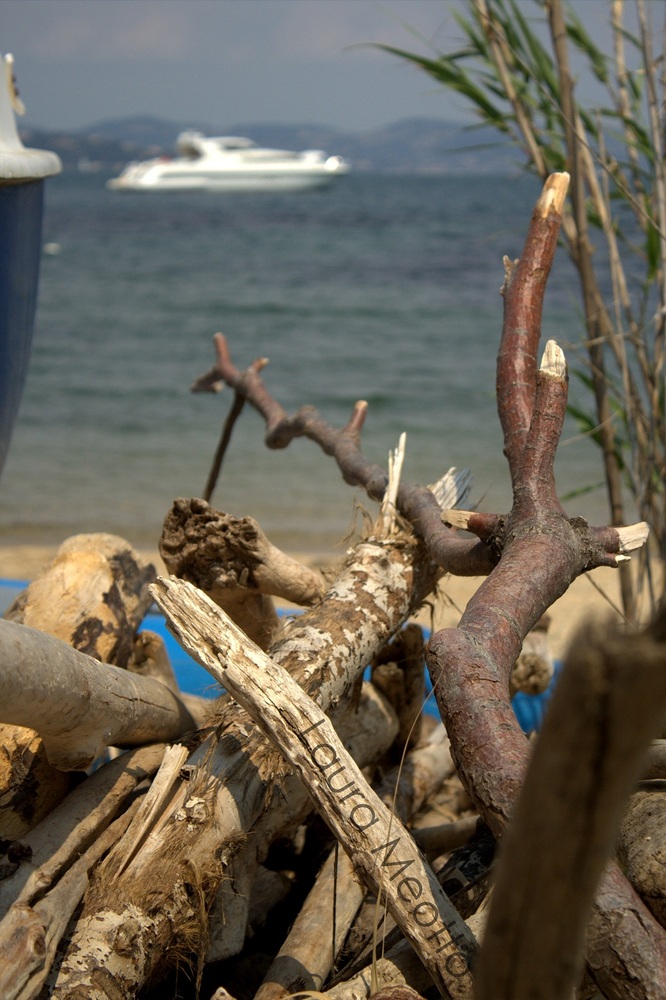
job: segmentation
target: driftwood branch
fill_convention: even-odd
[[[177,499],[165,519],[160,540],[160,552],[169,572],[192,583],[211,597],[263,649],[267,649],[279,628],[279,620],[270,597],[277,597],[302,606],[311,606],[322,599],[326,589],[326,582],[321,572],[309,568],[272,545],[256,521],[249,517],[239,518],[217,511],[200,499]]]
[[[212,591],[233,587],[281,598],[302,606],[310,606],[320,601],[326,590],[326,580],[320,571],[310,568],[283,552],[271,543],[257,522],[251,517],[238,518],[217,511],[203,500],[175,500],[165,519],[160,544],[160,552],[170,573],[182,579],[187,579],[214,599]]]
[[[271,808],[263,812],[246,838],[244,846],[231,858],[227,874],[235,892],[231,894],[225,879],[220,886],[210,911],[207,961],[217,961],[239,953],[244,943],[246,926],[251,921],[252,905],[251,892],[260,873],[258,861],[276,838],[287,833],[311,814],[311,802],[297,776],[292,773],[281,789],[287,797],[283,808]],[[363,767],[370,765],[384,756],[395,741],[398,729],[397,719],[386,701],[372,685],[364,682],[361,687],[357,705],[342,714],[335,712],[336,730],[354,759]],[[247,891],[248,899],[242,898]]]
[[[2,721],[30,728],[38,732],[44,742],[49,762],[61,770],[86,770],[107,746],[135,746],[153,742],[173,740],[196,728],[196,722],[181,700],[161,683],[98,661],[35,629],[2,620],[0,627],[0,715]]]
[[[127,802],[139,783],[153,775],[160,765],[165,749],[163,745],[155,745],[131,751],[105,764],[74,789],[67,798],[41,823],[23,837],[15,846],[11,846],[7,857],[8,867],[0,884],[0,918],[4,915],[13,903],[31,904],[45,892],[69,866],[91,840],[95,839]]]
[[[558,175],[547,184],[532,218],[522,257],[510,267],[504,289],[505,317],[498,363],[498,399],[513,485],[513,507],[494,537],[500,552],[499,563],[470,601],[456,629],[445,629],[433,635],[427,650],[427,659],[439,708],[451,739],[454,756],[464,785],[485,821],[499,838],[504,832],[525,776],[530,749],[510,707],[509,678],[525,637],[576,576],[597,565],[617,566],[623,539],[614,528],[591,528],[582,519],[568,518],[557,499],[553,471],[555,453],[565,414],[567,397],[566,371],[560,351],[550,344],[538,371],[535,363],[545,282],[555,247],[566,175]],[[591,936],[605,937],[622,962],[606,964],[603,991],[614,997],[646,997],[666,992],[666,936],[646,909],[632,934],[609,912],[635,912],[637,897],[617,870],[607,870],[592,915]],[[642,948],[661,957],[647,977],[638,956]]]
[[[406,829],[367,784],[359,769],[340,742],[329,720],[285,671],[248,640],[226,616],[193,587],[178,581],[160,581],[159,598],[163,610],[187,647],[197,652],[201,662],[233,695],[293,765],[361,877],[374,892],[384,898],[391,913],[424,962],[444,996],[471,998],[471,961],[477,947],[473,937],[448,900]],[[197,638],[198,627],[188,633],[188,624],[203,614],[204,621],[217,620],[212,655],[208,655],[210,640],[202,647]]]
[[[212,369],[195,382],[194,389],[223,381],[242,396],[259,412],[266,422],[266,445],[271,448],[284,448],[296,437],[307,437],[335,459],[345,481],[351,485],[362,487],[373,500],[381,501],[388,484],[388,471],[365,459],[360,446],[360,437],[368,405],[362,400],[355,404],[349,422],[342,428],[332,428],[312,406],[303,406],[291,417],[271,395],[259,373],[257,363],[240,372],[233,364],[225,337],[219,332],[213,337],[217,360]],[[441,505],[434,492],[425,486],[401,483],[396,496],[397,511],[410,522],[416,532],[427,544],[430,555],[444,570],[461,575],[483,575],[491,570],[496,561],[491,551],[484,545],[474,540],[463,539],[441,521]]]
[[[213,900],[220,901],[225,940],[216,943],[216,956],[235,954],[243,946],[248,905],[238,917],[238,905],[244,901],[242,863],[250,850],[260,857],[274,838],[303,819],[312,807],[306,791],[278,752],[271,749],[243,710],[229,699],[223,700],[216,715],[216,727],[191,754],[157,830],[145,838],[130,867],[116,878],[107,866],[92,883],[58,976],[58,1000],[73,997],[90,988],[101,960],[109,982],[124,990],[139,989],[178,941],[179,953],[206,957],[205,923]],[[270,650],[271,658],[281,663],[324,710],[335,710],[337,724],[355,715],[349,705],[365,667],[432,590],[442,570],[430,562],[417,542],[407,536],[389,540],[369,540],[356,546],[320,604],[287,623]],[[114,949],[120,913],[130,910],[136,919],[125,925],[123,954]],[[217,893],[222,885],[236,886],[238,892]],[[193,915],[192,885],[198,905]]]
[[[156,575],[154,567],[141,558],[124,539],[110,534],[75,535],[60,546],[50,564],[24,591],[5,614],[5,619],[43,631],[100,661],[125,668],[132,654],[135,633],[152,603],[149,588]]]
[[[12,622],[45,632],[95,659],[124,668],[130,665],[135,642],[135,633],[152,600],[148,588],[155,577],[154,567],[140,558],[124,539],[104,533],[74,536],[61,545],[50,564],[17,599],[4,616]],[[66,793],[71,784],[67,776],[49,764],[41,739],[34,731],[19,726],[1,725],[0,730],[3,752],[0,761],[0,831],[4,837],[18,837],[41,820]]]
[[[255,995],[255,1000],[279,1000],[299,990],[320,990],[326,980],[366,891],[356,878],[350,858],[336,845],[320,870],[313,887],[293,926],[265,976],[263,984]],[[441,724],[432,733],[429,740],[409,753],[400,765],[388,771],[374,787],[381,800],[404,821],[410,818],[453,771],[453,763],[448,752],[448,742]],[[402,736],[398,732],[398,746],[403,746]]]
[[[3,864],[5,876],[0,883],[0,986],[2,998],[24,1000],[37,996],[50,971],[55,952],[67,924],[87,888],[89,872],[109,848],[122,837],[139,802],[130,800],[137,787],[157,770],[164,751],[163,745],[130,752],[107,764],[80,785],[46,819],[19,842],[11,845]]]
[[[629,792],[640,773],[646,747],[666,714],[666,646],[652,629],[641,635],[620,636],[606,623],[586,630],[573,644],[553,698],[507,833],[504,837],[484,945],[475,978],[478,1000],[540,995],[545,1000],[569,996],[583,972],[586,927],[592,911],[595,890],[610,857]],[[589,931],[595,951],[598,927],[593,923]],[[628,983],[624,996],[635,995]],[[592,968],[593,974],[603,976],[603,970]],[[659,962],[659,951],[651,957]]]

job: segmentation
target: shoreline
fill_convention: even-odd
[[[551,620],[548,633],[551,651],[554,659],[561,659],[583,623],[593,618],[604,617],[617,621],[621,620],[619,578],[617,570],[601,567],[576,579],[564,595],[553,604],[548,613]],[[433,630],[456,626],[467,603],[483,581],[483,577],[458,577],[448,576],[443,578],[440,589],[442,595],[433,607],[424,607],[415,618],[423,627]],[[51,561],[59,546],[25,545],[0,545],[0,580],[29,581],[35,578]],[[341,558],[342,553],[324,552],[320,553],[288,553],[306,565],[321,565]],[[165,572],[164,565],[156,549],[151,550],[137,549],[138,554],[153,563],[159,575]],[[284,602],[275,601],[278,606],[290,607]]]

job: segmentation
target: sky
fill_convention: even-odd
[[[461,122],[470,121],[466,105],[415,68],[372,47],[372,43],[384,43],[424,53],[455,48],[461,37],[451,9],[461,0],[0,0],[0,51],[13,53],[20,94],[27,109],[25,123],[38,127],[74,130],[112,119],[145,115],[222,127],[237,123],[318,124],[354,131],[378,128],[407,117],[422,116]],[[573,0],[580,13],[593,29],[607,20],[608,0]],[[532,0],[518,0],[528,14],[535,9]]]

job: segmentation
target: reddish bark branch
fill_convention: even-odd
[[[291,417],[271,395],[259,374],[259,361],[242,371],[233,364],[225,337],[219,332],[213,338],[217,356],[216,363],[210,371],[197,379],[192,386],[193,391],[206,391],[213,385],[223,382],[248,401],[264,418],[266,426],[265,444],[271,448],[284,448],[296,437],[306,437],[318,444],[325,453],[335,459],[344,479],[349,485],[362,487],[371,498],[378,501],[382,499],[388,483],[388,471],[364,458],[360,445],[360,435],[367,409],[366,401],[356,401],[349,420],[343,428],[335,428],[322,418],[313,406],[303,406]],[[441,509],[428,487],[412,484],[402,484],[398,490],[397,508],[427,545],[432,559],[446,571],[459,575],[486,575],[496,562],[492,550],[478,541],[463,538],[441,522]]]
[[[586,931],[597,885],[608,862],[631,788],[637,779],[647,744],[660,725],[666,705],[666,651],[663,644],[663,625],[639,635],[619,635],[606,623],[587,628],[577,636],[556,690],[502,846],[482,952],[475,974],[476,1000],[497,1000],[538,995],[546,1000],[570,996],[581,975]],[[598,942],[609,908],[597,905],[598,915],[592,941]],[[607,975],[604,962],[594,970],[600,989]],[[639,903],[625,888],[623,905]],[[656,937],[648,953],[653,959],[659,952]],[[638,996],[629,983],[623,996]],[[647,945],[649,932],[634,939]],[[613,885],[615,871],[608,870],[608,885]],[[624,939],[633,937],[628,927],[624,929]]]
[[[512,482],[516,479],[525,443],[532,421],[536,391],[536,359],[541,330],[541,320],[545,285],[556,251],[562,211],[568,185],[569,174],[552,174],[546,181],[541,195],[535,206],[521,259],[512,263],[505,259],[506,275],[504,287],[504,324],[497,365],[497,390],[498,410],[504,434],[504,448],[509,464]]]
[[[513,506],[507,518],[499,563],[469,602],[457,628],[439,631],[430,641],[426,655],[439,708],[449,734],[460,777],[486,823],[498,838],[503,834],[524,779],[530,748],[510,707],[509,676],[526,635],[580,573],[597,565],[615,566],[624,541],[614,529],[591,529],[583,519],[568,519],[556,496],[553,465],[566,405],[566,371],[557,352],[550,347],[539,372],[535,360],[545,282],[554,253],[563,194],[561,185],[548,181],[534,213],[525,249],[525,260],[514,265],[507,282],[504,332],[498,362],[498,403],[513,484]],[[626,996],[627,980],[649,981],[632,957],[619,921],[613,922],[608,900],[621,912],[635,912],[637,903],[629,884],[611,868],[604,878],[613,880],[613,893],[602,891],[597,898],[591,933],[613,938],[611,947],[622,959],[623,971],[607,973],[606,996]],[[641,916],[646,947],[666,957],[666,936],[646,910]],[[655,971],[655,983],[661,983],[661,974]],[[636,996],[653,996],[639,991]]]

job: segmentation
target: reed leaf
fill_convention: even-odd
[[[651,524],[657,555],[666,557],[666,500],[663,483],[666,471],[666,417],[662,384],[666,367],[666,170],[662,148],[666,130],[666,115],[661,64],[650,52],[650,31],[646,31],[643,6],[636,0],[640,37],[628,30],[622,20],[622,7],[608,5],[614,50],[608,54],[599,47],[577,12],[559,0],[535,0],[533,18],[517,0],[469,0],[453,14],[465,40],[463,48],[431,58],[381,45],[382,50],[408,61],[466,99],[483,122],[509,137],[524,154],[526,166],[541,177],[562,169],[573,173],[572,210],[563,220],[564,243],[579,273],[584,304],[582,342],[588,365],[584,384],[591,401],[589,407],[572,405],[570,411],[581,430],[599,444],[611,511],[622,517],[626,492],[643,520]],[[569,48],[583,64],[575,69],[576,79],[585,75],[606,89],[602,108],[581,102],[569,63]],[[627,616],[632,618],[632,583],[623,575],[623,599]],[[626,49],[635,65],[627,65]],[[662,4],[649,8],[654,16]]]

